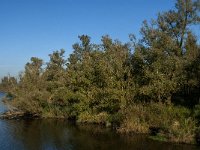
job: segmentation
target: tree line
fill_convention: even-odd
[[[129,42],[123,43],[118,40],[114,40],[106,35],[101,38],[101,44],[91,43],[91,38],[87,35],[83,35],[79,36],[80,42],[74,44],[72,53],[66,60],[64,49],[58,50],[49,55],[49,62],[45,63],[41,58],[34,57],[26,64],[24,72],[19,75],[18,79],[8,76],[4,77],[1,82],[0,89],[8,92],[12,99],[9,103],[19,109],[27,112],[36,113],[44,117],[63,117],[85,123],[96,123],[119,126],[119,132],[150,132],[152,127],[158,129],[157,136],[161,139],[171,140],[176,142],[191,143],[199,132],[200,112],[200,48],[198,35],[195,34],[197,30],[192,30],[192,26],[200,26],[200,15],[199,17],[200,4],[199,0],[176,0],[175,8],[166,12],[159,13],[156,19],[149,21],[144,21],[140,30],[141,38],[137,39],[131,33]]]

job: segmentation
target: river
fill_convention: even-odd
[[[125,135],[121,135],[109,129],[98,126],[92,125],[84,125],[78,126],[68,122],[66,120],[48,119],[38,119],[34,120],[0,120],[0,150],[139,150],[174,150],[196,150],[200,149],[200,147],[189,145],[174,144],[162,142],[155,141],[151,140],[144,135],[137,135],[131,136]],[[0,113],[1,113],[7,110],[1,101],[1,99],[5,94],[0,92]]]

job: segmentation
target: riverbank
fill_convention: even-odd
[[[143,134],[150,135],[151,139],[168,142],[177,143],[195,144],[199,144],[200,140],[199,132],[195,118],[192,114],[193,113],[191,110],[184,107],[170,105],[159,103],[139,104],[135,104],[128,107],[114,114],[110,114],[106,112],[95,113],[85,112],[81,113],[75,117],[71,117],[66,116],[65,112],[59,111],[54,109],[52,106],[51,109],[40,109],[43,110],[39,113],[28,111],[23,111],[15,107],[11,107],[8,99],[3,102],[9,109],[7,111],[0,115],[0,119],[13,120],[19,120],[34,119],[38,118],[43,119],[52,118],[70,120],[77,123],[81,125],[88,124],[93,124],[100,125],[106,127],[113,128],[117,133],[130,135],[135,134]]]
[[[138,104],[130,107],[125,110],[119,114],[115,114],[115,119],[110,119],[112,118],[106,112],[97,114],[97,115],[86,113],[80,114],[77,118],[73,118],[73,121],[80,125],[90,124],[94,124],[99,125],[106,127],[113,128],[117,133],[129,135],[135,134],[144,134],[149,135],[150,139],[156,140],[174,143],[195,144],[199,144],[200,138],[197,126],[195,120],[191,116],[191,111],[183,107],[179,107],[170,105],[152,103],[147,105]],[[0,116],[1,119],[9,119],[13,120],[24,119],[33,119],[37,118],[46,119],[48,118],[72,120],[72,118],[68,118],[63,115],[51,115],[54,113],[50,113],[39,114],[27,112],[17,111],[13,112],[9,111]],[[119,119],[116,119],[118,115]]]
[[[200,148],[194,145],[178,144],[168,143],[164,142],[160,142],[149,139],[146,135],[140,134],[135,134],[131,136],[123,134],[119,134],[115,132],[111,129],[96,125],[78,125],[69,122],[63,119],[26,119],[24,120],[0,120],[0,146],[1,150],[13,150],[11,149],[20,150],[41,150],[39,149],[46,150],[54,149],[69,150],[93,150],[97,149],[106,150],[131,150],[135,149],[146,150],[148,147],[148,150],[185,150],[197,150]]]
[[[0,119],[14,120],[23,119],[30,119],[41,118],[38,114],[34,114],[21,111],[13,111],[15,112],[11,111],[7,111],[2,114],[0,114]]]

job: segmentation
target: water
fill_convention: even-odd
[[[0,150],[136,150],[161,150],[159,149],[168,150],[195,150],[200,149],[200,147],[189,145],[177,145],[173,144],[154,141],[149,139],[144,135],[127,136],[118,134],[108,129],[97,126],[92,125],[78,126],[70,123],[65,120],[47,119],[38,119],[36,120],[0,120]],[[0,113],[7,109],[0,103]],[[0,93],[0,98],[5,94]]]
[[[1,100],[2,100],[2,98],[6,95],[4,93],[0,92],[0,113],[7,111],[6,110],[6,108],[3,104]]]

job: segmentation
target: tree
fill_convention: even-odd
[[[45,82],[45,88],[48,94],[48,98],[46,100],[48,104],[48,107],[52,106],[52,109],[59,109],[56,111],[60,111],[60,107],[63,106],[65,106],[65,93],[66,87],[65,89],[66,79],[66,60],[64,59],[64,55],[65,51],[62,49],[59,51],[55,51],[51,54],[49,55],[50,59],[50,60],[47,64],[45,71],[43,75],[43,78]],[[55,115],[57,115],[56,113]]]
[[[11,77],[10,75],[6,76],[5,76],[1,79],[0,88],[1,91],[10,92],[11,92],[11,91],[17,84],[17,79],[15,77]]]
[[[165,12],[159,14],[157,20],[152,20],[150,25],[145,21],[142,28],[141,27],[142,38],[138,44],[137,44],[133,58],[133,72],[136,77],[136,84],[139,86],[138,95],[141,99],[146,99],[160,101],[165,101],[170,102],[172,94],[177,92],[181,87],[182,82],[184,78],[183,70],[184,66],[184,56],[187,50],[189,51],[186,47],[187,42],[186,38],[190,36],[191,38],[191,32],[189,26],[194,25],[199,23],[199,18],[198,13],[199,9],[199,5],[198,1],[193,2],[192,0],[178,0],[176,4],[176,9]],[[138,71],[139,75],[136,74]],[[137,79],[142,79],[138,81]],[[142,75],[139,77],[137,76]]]
[[[41,77],[42,77],[43,69],[42,70],[43,60],[36,57],[32,57],[30,62],[29,62],[25,65],[25,69],[24,73],[21,74],[20,77],[18,85],[14,88],[12,90],[11,94],[15,95],[13,101],[11,101],[11,104],[20,109],[24,110],[28,112],[37,113],[41,113],[42,109],[40,105],[41,105],[41,100],[45,99],[42,91],[43,89],[43,81]]]
[[[197,37],[190,33],[187,38],[186,41],[185,47],[186,51],[185,57],[184,74],[184,84],[182,85],[182,89],[181,93],[182,93],[185,99],[187,99],[186,104],[192,106],[199,103],[200,101],[200,85],[199,87],[200,79],[200,45],[198,45],[197,38]]]

